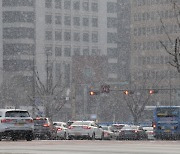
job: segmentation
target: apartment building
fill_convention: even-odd
[[[165,51],[164,46],[166,46],[168,50],[173,51],[175,46],[175,40],[179,34],[179,28],[177,24],[176,19],[177,12],[173,9],[173,5],[170,0],[131,0],[131,36],[131,60],[130,67],[132,76],[131,80],[139,82],[139,87],[143,89],[143,82],[146,82],[146,88],[160,89],[157,94],[154,94],[151,98],[150,105],[179,105],[179,95],[178,97],[179,89],[179,75],[176,69],[169,64],[173,60],[171,56]],[[170,43],[168,36],[173,40]]]
[[[0,66],[2,69],[4,78],[2,77],[4,81],[8,79],[10,80],[15,77],[21,77],[18,82],[23,81],[23,83],[29,83],[31,94],[33,93],[33,71],[37,72],[42,82],[46,82],[47,78],[47,66],[49,72],[52,71],[54,82],[61,82],[67,89],[71,88],[73,74],[72,73],[72,56],[79,56],[83,57],[90,56],[108,56],[107,82],[112,83],[119,83],[121,74],[118,74],[118,70],[117,45],[117,0],[1,0],[0,5],[1,9],[0,14],[0,21],[2,26],[0,33],[2,37],[0,47],[2,52],[1,55]],[[67,103],[67,107],[71,107]]]

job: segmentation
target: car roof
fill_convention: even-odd
[[[20,109],[0,109],[1,112],[12,111],[26,111],[28,110]]]

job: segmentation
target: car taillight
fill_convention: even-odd
[[[1,123],[8,123],[12,121],[12,119],[3,119],[2,118]]]
[[[91,127],[87,126],[83,126],[83,129],[91,129]]]
[[[152,126],[155,130],[156,126],[156,123],[154,122],[152,122]]]
[[[73,129],[73,126],[69,126],[68,129]]]
[[[105,137],[106,136],[111,135],[107,132],[104,132]]]
[[[31,119],[26,119],[26,122],[31,123],[33,123],[33,120]]]
[[[139,130],[134,130],[135,133],[139,132],[137,131]]]
[[[49,127],[51,125],[47,124],[42,125],[45,127]]]
[[[61,131],[63,129],[61,128],[57,128],[57,131]]]

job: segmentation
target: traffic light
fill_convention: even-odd
[[[124,90],[123,93],[126,95],[135,93],[131,90]]]
[[[129,93],[128,89],[127,91],[126,89],[124,92],[125,95],[128,95]]]
[[[110,91],[110,85],[102,85],[101,88],[101,93],[109,93]]]
[[[92,95],[98,95],[98,92],[92,91],[90,91],[89,94]]]
[[[159,93],[158,92],[158,90],[151,89],[150,91],[149,89],[149,94]]]

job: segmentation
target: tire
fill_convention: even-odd
[[[95,140],[95,133],[93,133],[91,137],[91,140]]]
[[[65,131],[63,139],[66,140],[67,140],[67,135]]]
[[[104,140],[104,133],[102,133],[100,140]]]

